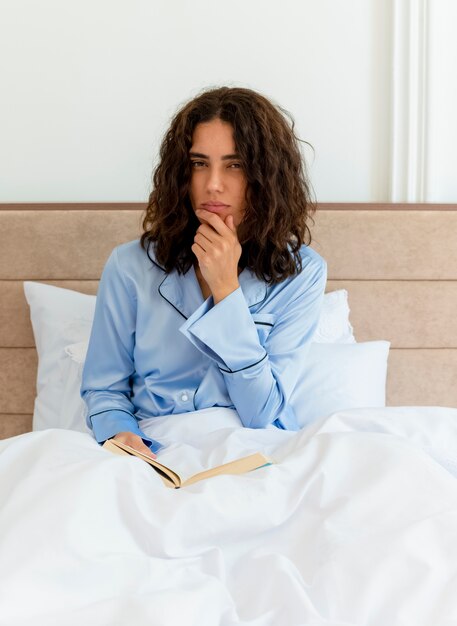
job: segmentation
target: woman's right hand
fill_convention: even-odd
[[[145,445],[141,437],[131,432],[120,432],[113,437],[113,439],[118,440],[140,452],[149,457],[155,459],[156,455]]]

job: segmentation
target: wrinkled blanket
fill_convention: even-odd
[[[172,449],[179,463],[191,458],[204,469],[258,450],[272,457],[276,463],[241,476],[219,476],[179,490],[167,489],[158,475],[143,460],[115,455],[101,448],[89,434],[55,429],[24,434],[0,442],[0,626],[124,626],[300,626],[455,626],[457,622],[457,409],[442,407],[390,407],[339,411],[294,434],[276,429],[256,430],[242,428],[234,410],[213,409],[141,422],[146,432]]]

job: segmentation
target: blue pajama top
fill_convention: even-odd
[[[115,247],[105,265],[99,284],[94,318],[82,377],[81,394],[87,409],[86,420],[99,444],[121,431],[129,431],[141,436],[154,453],[162,446],[147,436],[140,428],[141,420],[217,406],[235,409],[245,427],[261,428],[271,424],[283,429],[298,430],[295,410],[290,401],[291,394],[301,377],[309,346],[318,324],[327,278],[327,263],[317,252],[304,244],[300,250],[303,268],[300,274],[273,286],[268,285],[247,268],[239,274],[239,288],[215,305],[211,296],[204,300],[193,266],[183,275],[174,270],[168,274],[155,260],[153,243],[145,252],[138,239]]]

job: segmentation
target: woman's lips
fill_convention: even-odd
[[[218,213],[224,212],[224,210],[230,205],[220,204],[201,204],[202,208],[211,212]]]

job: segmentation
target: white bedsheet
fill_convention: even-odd
[[[157,419],[146,426],[149,434],[167,443],[180,442],[175,454],[191,453],[204,468],[259,449],[274,458],[277,463],[242,476],[219,476],[180,490],[167,489],[151,468],[139,459],[119,457],[102,449],[88,434],[55,429],[27,434],[0,441],[0,626],[102,626],[106,625],[165,626],[249,626],[455,626],[457,622],[457,409],[438,407],[393,407],[339,412],[296,434],[272,429],[261,431],[241,428],[235,413],[225,408]]]

